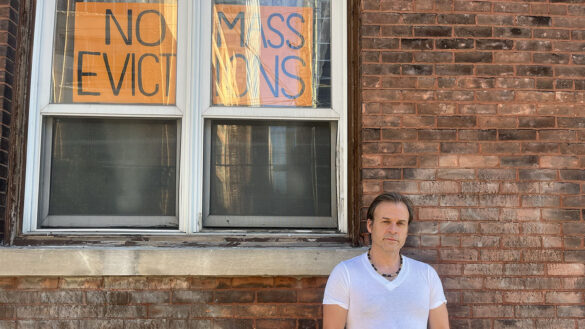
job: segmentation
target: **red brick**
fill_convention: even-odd
[[[488,116],[484,117],[478,117],[478,126],[482,128],[513,128],[517,126],[517,122],[516,118],[496,117],[491,117]]]
[[[474,95],[473,91],[448,91],[438,90],[440,91],[436,91],[436,97],[438,100],[449,101],[470,101],[474,100]]]
[[[530,277],[525,279],[526,289],[539,290],[558,290],[562,283],[560,279],[558,278],[536,277]]]
[[[254,327],[253,320],[247,319],[215,319],[213,322],[213,329],[253,329]]]
[[[227,278],[213,278],[199,277],[195,277],[190,279],[190,287],[194,289],[211,289],[215,288],[219,289],[231,287],[231,279]]]
[[[522,232],[525,234],[560,234],[561,228],[560,224],[545,223],[535,222],[528,223],[522,223]]]
[[[472,289],[477,290],[482,288],[483,284],[483,278],[475,277],[466,277],[458,276],[456,277],[446,277],[442,278],[443,285],[445,289],[449,290]]]
[[[444,156],[440,156],[439,159],[439,166],[442,167],[457,167],[459,163],[459,161],[458,163],[459,157],[456,155],[446,155]]]
[[[498,247],[500,244],[500,237],[494,236],[488,236],[482,235],[480,236],[475,235],[471,236],[463,236],[461,239],[461,247],[472,247],[485,248]]]
[[[298,301],[301,303],[321,303],[323,299],[323,293],[324,293],[323,289],[302,289],[304,290],[299,290],[297,291]]]
[[[475,171],[472,169],[439,169],[437,172],[437,178],[441,179],[456,180],[465,180],[474,179],[475,177]]]
[[[410,11],[414,9],[413,6],[413,1],[409,0],[381,0],[380,5],[381,3],[381,9],[384,11],[388,10],[405,11]]]
[[[401,193],[418,193],[419,191],[418,185],[416,182],[400,181],[384,181],[383,184],[383,190],[388,192],[397,191],[401,191]],[[420,214],[419,217],[420,219]]]
[[[488,234],[516,234],[520,233],[519,224],[517,223],[493,223],[487,222],[489,223],[480,223],[480,228],[481,232]],[[511,239],[515,237],[510,236]]]
[[[503,264],[465,264],[463,274],[466,275],[478,275],[483,276],[485,275],[492,276],[503,275]],[[492,294],[494,293],[489,293]]]
[[[289,329],[296,329],[296,320],[292,319],[285,320],[269,319],[260,319],[256,321],[256,327],[254,328],[261,329],[272,329],[276,328]]]
[[[575,320],[561,319],[537,319],[536,322],[536,328],[539,329],[557,329],[574,328],[575,324]]]
[[[584,299],[582,292],[546,292],[546,302],[553,304],[578,304],[583,303]]]
[[[542,292],[504,292],[503,296],[506,303],[522,304],[526,304],[543,303],[545,299]]]
[[[585,264],[581,264],[577,263],[578,264],[547,264],[547,271],[548,275],[561,276],[585,276]]]
[[[478,305],[472,307],[473,312],[474,316],[479,317],[495,318],[510,317],[514,317],[514,307],[505,305]]]
[[[563,318],[567,317],[574,318],[584,318],[585,316],[585,308],[582,306],[558,306],[557,311],[557,313],[558,317]]]
[[[462,208],[461,211],[461,220],[474,220],[489,221],[493,221],[498,219],[499,210],[494,208]]]
[[[16,277],[2,277],[4,278],[0,278],[0,289],[12,289],[17,287],[17,282],[18,282]]]
[[[504,236],[502,239],[502,246],[508,248],[537,248],[541,247],[542,243],[541,242],[541,238],[536,236],[513,236]]]
[[[327,277],[312,277],[310,278],[305,278],[301,279],[301,287],[306,288],[325,288],[325,286],[327,282]]]
[[[381,104],[381,109],[384,114],[414,114],[416,110],[414,104],[408,103],[383,103],[385,104]]]
[[[297,301],[297,295],[295,290],[289,290],[280,289],[278,290],[262,290],[257,292],[258,303],[293,303]]]
[[[443,181],[428,181],[420,183],[420,191],[423,193],[456,193],[460,191],[459,183],[455,182]]]
[[[382,164],[382,157],[378,155],[362,155],[362,167],[365,168],[380,167]]]
[[[561,237],[547,236],[543,236],[543,247],[548,249],[549,248],[562,248],[563,246],[563,240]]]
[[[234,277],[232,280],[232,286],[235,288],[263,288],[272,287],[274,283],[274,279],[271,277]]]
[[[250,303],[255,301],[255,295],[254,291],[248,290],[218,290],[213,293],[213,303]],[[188,302],[190,303],[205,302],[205,300],[201,298],[201,292],[174,292],[174,302]]]
[[[523,257],[524,261],[531,262],[560,262],[563,257],[563,252],[558,250],[544,249],[536,249],[534,248],[532,249],[523,250]]]
[[[518,306],[516,310],[516,316],[521,318],[525,317],[530,318],[549,318],[554,317],[555,313],[555,306],[535,305],[532,306]]]
[[[544,275],[545,271],[545,268],[543,264],[532,264],[529,263],[525,264],[504,264],[504,274],[508,276],[521,276],[540,275]]]
[[[418,219],[423,220],[457,220],[459,216],[459,210],[454,208],[434,208],[420,207],[418,210]]]
[[[466,104],[460,106],[460,110],[462,114],[495,114],[497,111],[497,105],[495,104]]]
[[[395,156],[386,156],[382,157],[382,160],[381,165],[387,168],[390,167],[398,167],[402,168],[407,167],[416,167],[418,162],[417,157],[415,156],[406,156],[402,155],[402,156],[397,155]]]
[[[33,277],[18,277],[17,287],[20,289],[54,289],[58,288],[59,284],[59,278],[55,278]]]
[[[189,278],[185,277],[149,277],[147,280],[150,289],[187,289],[191,286],[191,282]]]
[[[495,167],[499,166],[499,157],[495,156],[490,156],[468,155],[461,155],[459,158],[459,163],[460,167],[467,168]]]
[[[104,288],[109,289],[148,289],[149,285],[146,277],[104,277],[104,281],[103,284]]]
[[[574,156],[540,156],[540,167],[543,168],[579,168],[580,163],[579,162],[579,158]]]
[[[439,253],[442,260],[451,261],[475,261],[479,259],[479,254],[477,250],[469,249],[440,249]]]

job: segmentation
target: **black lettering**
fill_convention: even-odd
[[[217,34],[216,38],[218,47],[221,47],[221,36],[223,33],[221,26],[222,20],[225,22],[230,30],[234,28],[239,19],[240,23],[240,46],[244,48],[245,40],[245,20],[243,12],[239,12],[232,22],[229,21],[223,12],[218,12],[218,21]]]
[[[159,60],[157,56],[153,54],[149,53],[146,53],[139,57],[137,70],[138,72],[138,86],[141,93],[146,96],[151,96],[155,95],[158,91],[159,89],[159,85],[155,83],[155,88],[153,92],[149,93],[145,91],[143,87],[142,72],[142,62],[146,57],[150,57],[154,58],[156,63],[159,63]]]
[[[131,86],[132,96],[135,96],[136,78],[136,74],[135,70],[136,65],[135,60],[135,53],[132,53],[132,59],[131,82]]]
[[[136,22],[136,38],[142,45],[147,46],[156,46],[160,45],[165,38],[166,34],[166,22],[163,16],[159,11],[155,10],[145,10],[138,15]],[[161,33],[159,39],[153,42],[145,42],[141,37],[140,28],[140,24],[142,19],[144,15],[150,13],[157,14],[160,18],[160,28]]]
[[[115,96],[118,96],[120,92],[125,75],[127,70],[128,64],[130,58],[130,54],[127,54],[125,60],[123,68],[121,74],[120,72],[120,77],[117,83],[117,85],[114,84],[114,80],[113,77],[109,63],[108,57],[106,53],[103,53],[103,56],[104,62],[108,76],[109,81],[113,92]]]
[[[248,62],[245,56],[241,54],[236,54],[230,57],[230,62],[232,62],[235,60],[233,59],[241,58],[244,62],[244,63],[246,70],[246,80],[245,78],[246,83],[246,87],[244,91],[240,94],[239,93],[238,97],[242,97],[246,95],[248,91],[248,79],[247,74],[249,67]],[[238,88],[237,85],[236,88]]]
[[[84,76],[97,76],[97,73],[93,72],[83,72],[83,55],[90,55],[99,56],[101,52],[96,52],[80,51],[78,54],[77,78],[78,88],[78,95],[100,96],[100,92],[87,92],[83,91],[83,85],[82,81]]]
[[[127,35],[125,35],[123,31],[121,26],[115,17],[110,9],[106,9],[105,22],[105,44],[108,45],[111,43],[110,38],[111,35],[110,20],[113,20],[116,26],[126,45],[132,45],[132,10],[129,9],[127,12]]]
[[[168,98],[169,95],[170,77],[171,64],[171,60],[170,57],[172,56],[176,57],[176,54],[163,53],[161,56],[164,56],[166,61],[165,81],[165,94]]]
[[[220,66],[219,59],[217,56],[215,59],[216,81],[215,96],[219,96],[218,90],[221,88],[221,81],[220,83],[221,77]]]

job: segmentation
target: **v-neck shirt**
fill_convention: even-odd
[[[346,329],[426,329],[430,310],[440,306],[446,302],[441,282],[435,270],[427,264],[402,256],[402,268],[398,275],[391,282],[373,269],[366,253],[340,263],[333,270],[326,285],[323,304],[337,304],[348,311]]]

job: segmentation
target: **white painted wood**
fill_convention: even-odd
[[[201,230],[204,196],[204,162],[207,158],[204,153],[205,119],[212,118],[304,120],[332,121],[337,123],[335,171],[338,228],[340,232],[347,232],[347,114],[347,78],[346,1],[332,1],[332,108],[324,109],[302,108],[211,107],[211,47],[212,1],[198,1],[178,0],[177,59],[176,106],[108,104],[50,104],[52,64],[56,0],[37,0],[36,24],[41,28],[35,29],[31,75],[31,98],[29,120],[23,225],[23,233],[36,233],[40,180],[43,116],[128,117],[176,118],[181,120],[180,130],[178,182],[178,201],[179,231],[192,234]],[[148,232],[152,232],[137,229],[131,232]],[[114,232],[107,228],[101,232]],[[80,232],[85,230],[72,230]]]

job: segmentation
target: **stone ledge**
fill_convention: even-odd
[[[362,254],[367,248],[335,247],[291,248],[130,248],[44,247],[0,247],[0,276],[187,276],[311,276],[328,275],[334,266],[341,261]]]

